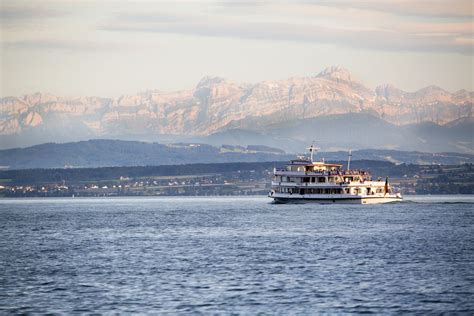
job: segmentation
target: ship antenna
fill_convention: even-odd
[[[305,149],[309,150],[310,154],[310,159],[312,163],[313,161],[313,156],[315,152],[317,152],[318,149],[320,149],[314,146],[314,142],[313,142],[310,147],[309,147]]]
[[[350,150],[349,148],[348,161],[347,166],[347,170],[350,170],[350,165],[352,154],[351,148]]]

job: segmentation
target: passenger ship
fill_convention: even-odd
[[[273,174],[272,185],[272,189],[269,193],[269,197],[273,198],[276,203],[305,203],[309,202],[324,203],[375,204],[401,201],[402,197],[400,193],[394,193],[388,182],[388,176],[384,181],[380,179],[373,181],[369,173],[362,170],[350,170],[350,164],[351,152],[349,156],[347,168],[343,170],[342,165],[322,162],[313,162],[313,155],[318,149],[312,145],[308,149],[310,153],[310,158],[303,156],[291,161],[284,169],[275,168]]]

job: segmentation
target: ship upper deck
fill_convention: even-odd
[[[352,170],[343,169],[341,164],[337,164],[322,162],[311,162],[310,160],[300,159],[293,160],[284,168],[274,168],[274,175],[295,176],[308,176],[312,175],[319,176],[329,176],[333,175],[346,176],[357,176],[370,177],[370,173],[366,171],[357,169],[350,169]]]
[[[314,153],[319,149],[311,145],[308,149],[310,153],[309,157],[302,155],[290,161],[285,168],[274,168],[274,175],[291,176],[319,175],[324,176],[357,176],[366,177],[364,178],[370,177],[370,173],[363,170],[353,169],[349,169],[351,153],[349,150],[349,158],[347,167],[344,171],[342,164],[327,163],[324,161],[313,161]]]
[[[292,161],[286,166],[286,171],[305,172],[313,172],[334,171],[338,171],[342,170],[342,165],[338,164],[334,164],[322,162],[313,162],[309,160],[303,159],[290,160]]]

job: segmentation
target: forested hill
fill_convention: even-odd
[[[24,148],[0,150],[0,165],[4,169],[64,168],[88,168],[122,166],[144,166],[173,165],[195,163],[261,162],[270,161],[286,161],[295,157],[294,153],[286,153],[281,149],[258,145],[240,146],[232,146],[228,145],[216,146],[195,143],[165,144],[115,140],[91,140],[60,144],[50,143]],[[434,153],[410,152],[391,150],[359,150],[353,152],[353,160],[369,159],[389,161],[395,163],[434,164],[461,164],[474,162],[474,156],[469,154],[449,153]],[[347,160],[347,151],[317,153],[319,159],[333,160]]]
[[[59,168],[92,168],[99,167],[122,166],[168,165],[175,164],[206,163],[247,162],[286,160],[295,156],[288,155],[282,150],[265,146],[223,146],[217,147],[204,144],[168,144],[150,143],[135,141],[109,140],[90,140],[60,144],[48,143],[31,147],[0,150],[0,165],[5,169]]]

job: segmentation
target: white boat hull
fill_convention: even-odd
[[[374,204],[391,203],[398,202],[402,201],[402,197],[399,195],[373,196],[345,196],[341,195],[335,196],[329,196],[327,195],[321,196],[291,195],[281,194],[274,194],[268,196],[273,198],[275,203],[284,204],[289,204],[287,203],[296,204],[310,203],[329,204]]]

